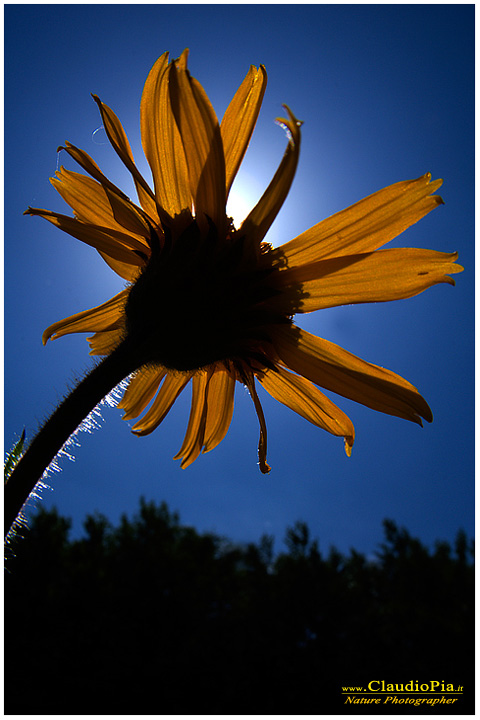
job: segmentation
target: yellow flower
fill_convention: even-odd
[[[125,132],[113,111],[95,96],[110,143],[133,176],[140,204],[135,204],[105,176],[89,155],[68,142],[64,149],[91,177],[61,168],[51,182],[74,211],[74,217],[29,207],[27,213],[40,216],[97,250],[109,265],[129,286],[104,304],[54,323],[44,333],[43,342],[71,333],[88,332],[92,355],[108,355],[126,339],[136,348],[137,366],[120,404],[126,420],[141,416],[132,429],[138,435],[150,434],[162,421],[183,389],[192,382],[192,405],[185,439],[177,455],[183,468],[218,445],[226,435],[233,414],[235,382],[248,386],[260,424],[259,461],[261,472],[268,472],[266,423],[256,389],[256,380],[275,398],[317,426],[343,438],[348,455],[354,442],[353,423],[317,386],[364,404],[370,408],[422,424],[421,418],[432,421],[429,405],[409,382],[293,325],[293,315],[351,303],[390,301],[413,296],[439,282],[455,283],[448,275],[463,270],[454,263],[458,255],[420,249],[378,249],[443,202],[435,193],[442,181],[431,182],[430,174],[387,187],[325,220],[275,250],[263,240],[289,191],[298,162],[301,124],[286,105],[287,117],[278,121],[287,129],[288,145],[276,173],[261,199],[237,230],[226,214],[226,199],[251,138],[266,87],[266,69],[251,67],[219,123],[202,86],[188,73],[186,50],[178,60],[169,63],[167,52],[159,58],[146,79],[140,107],[142,144],[153,175],[153,191],[137,169]]]

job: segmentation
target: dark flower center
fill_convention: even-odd
[[[290,322],[289,318],[269,307],[269,300],[280,293],[275,287],[275,276],[279,270],[270,263],[260,264],[243,237],[234,231],[221,243],[213,224],[207,234],[201,234],[195,220],[174,243],[167,231],[162,248],[157,237],[152,243],[152,254],[144,270],[131,289],[126,306],[127,332],[141,349],[143,363],[158,363],[168,368],[182,371],[198,369],[219,361],[231,360],[254,361],[265,366],[270,366],[264,345],[269,343],[268,326],[274,323]]]

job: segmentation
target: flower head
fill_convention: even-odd
[[[127,288],[103,304],[52,324],[44,333],[43,342],[71,333],[88,332],[92,355],[108,355],[127,338],[136,347],[137,367],[120,403],[125,419],[140,418],[132,428],[137,435],[145,435],[157,428],[189,382],[192,386],[192,405],[185,439],[177,455],[183,468],[218,445],[226,435],[233,415],[235,382],[248,386],[260,424],[259,461],[261,472],[268,472],[266,423],[256,389],[256,380],[275,398],[317,426],[343,438],[348,455],[354,442],[354,424],[317,386],[327,389],[373,409],[419,423],[433,420],[430,408],[414,386],[394,373],[364,361],[349,352],[294,325],[293,315],[346,304],[395,300],[413,296],[439,282],[455,283],[449,275],[462,270],[453,254],[417,249],[378,249],[443,202],[435,193],[442,181],[431,182],[431,175],[392,185],[321,222],[279,248],[273,248],[263,239],[288,194],[298,163],[301,124],[286,105],[287,117],[279,120],[287,130],[288,144],[280,165],[265,193],[237,230],[226,212],[227,198],[253,132],[266,87],[266,69],[251,67],[219,123],[204,89],[187,71],[187,51],[170,63],[167,52],[158,59],[145,82],[140,108],[142,143],[153,177],[153,190],[138,171],[125,132],[113,111],[95,96],[109,141],[132,175],[140,202],[134,203],[104,175],[90,156],[70,143],[63,148],[89,175],[84,175],[61,168],[51,182],[73,210],[74,217],[29,207],[27,214],[38,215],[97,250],[109,266],[128,283]]]

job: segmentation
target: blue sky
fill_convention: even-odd
[[[122,288],[122,282],[91,249],[39,219],[22,216],[28,205],[66,212],[65,205],[48,181],[60,163],[73,167],[64,154],[57,158],[56,147],[68,140],[90,153],[106,175],[133,197],[132,181],[106,140],[92,92],[113,108],[124,125],[139,167],[148,175],[139,137],[139,102],[144,81],[156,58],[168,49],[173,57],[190,47],[189,70],[204,86],[220,118],[251,63],[266,65],[269,81],[257,127],[237,182],[237,196],[244,205],[253,205],[269,182],[284,152],[285,135],[274,122],[286,102],[304,123],[299,167],[291,192],[267,239],[280,245],[327,216],[392,183],[431,172],[444,180],[443,205],[391,244],[458,252],[466,272],[456,276],[456,287],[439,285],[415,298],[394,303],[348,306],[299,317],[299,325],[407,378],[421,391],[433,409],[434,423],[423,428],[332,396],[356,424],[356,443],[350,460],[344,455],[342,443],[261,394],[269,432],[270,475],[262,477],[257,466],[258,425],[250,398],[238,384],[233,423],[223,444],[183,471],[172,457],[180,447],[188,419],[190,392],[186,390],[156,433],[140,439],[132,435],[119,410],[105,407],[100,430],[80,435],[74,463],[63,459],[62,472],[51,477],[52,490],[44,493],[43,504],[73,518],[76,534],[86,514],[98,510],[116,523],[121,513],[137,511],[139,496],[169,503],[185,523],[241,541],[257,541],[263,533],[274,534],[278,550],[287,525],[305,520],[324,551],[333,543],[341,550],[373,551],[381,536],[381,520],[390,517],[429,544],[438,539],[452,540],[460,526],[473,535],[474,350],[474,5],[9,5],[5,6],[5,444],[8,450],[25,425],[29,437],[66,392],[92,365],[84,335],[68,336],[42,347],[41,334],[50,323],[103,302]]]

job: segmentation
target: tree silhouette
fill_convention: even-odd
[[[8,560],[5,587],[5,709],[8,714],[318,714],[419,712],[419,708],[345,707],[342,686],[360,686],[376,679],[394,683],[439,680],[463,686],[465,695],[455,705],[434,710],[462,715],[473,711],[473,546],[461,531],[453,547],[438,542],[432,552],[389,519],[384,524],[384,540],[373,559],[353,550],[346,557],[333,548],[324,557],[305,522],[286,529],[285,551],[274,557],[272,536],[241,546],[213,534],[203,534],[181,525],[177,514],[142,499],[138,514],[131,520],[124,516],[115,528],[101,514],[86,517],[83,539],[69,540],[70,522],[53,511],[40,510],[16,547],[16,555]]]

